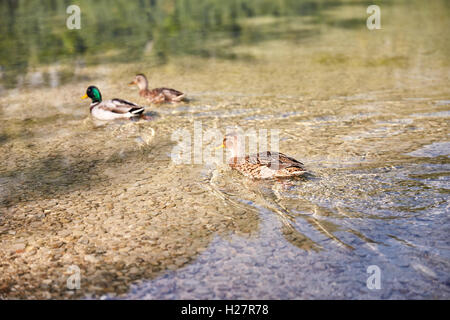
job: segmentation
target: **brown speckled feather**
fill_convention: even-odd
[[[174,89],[168,88],[157,88],[151,90],[145,89],[140,91],[139,94],[153,103],[174,102],[178,102],[182,100],[184,98],[185,94],[181,92]]]
[[[248,155],[244,157],[235,157],[230,159],[229,163],[230,167],[237,170],[246,176],[256,179],[279,178],[285,178],[304,175],[306,171],[302,163],[293,158],[287,156],[281,153],[273,152],[268,151],[252,155]]]

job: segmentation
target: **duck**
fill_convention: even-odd
[[[228,163],[231,168],[236,170],[245,176],[254,179],[276,179],[300,177],[306,174],[307,172],[303,163],[282,153],[270,151],[262,152],[255,154],[247,155],[243,154],[244,150],[242,143],[246,138],[233,133],[225,136],[222,145],[218,147],[230,150],[230,155],[227,160]]]
[[[144,74],[137,74],[132,82],[129,83],[130,86],[137,85],[139,89],[139,95],[147,100],[152,103],[157,104],[166,102],[170,102],[172,103],[176,102],[180,102],[185,99],[185,94],[177,90],[169,88],[161,87],[163,88],[157,88],[149,90],[148,87],[148,80]]]
[[[115,98],[111,100],[107,100],[103,101],[102,96],[99,89],[95,86],[88,86],[86,93],[81,99],[91,98],[92,101],[90,105],[90,112],[93,117],[99,120],[103,120],[105,121],[119,119],[137,117],[135,116],[140,116],[144,113],[145,108],[138,105],[134,103],[121,99]]]

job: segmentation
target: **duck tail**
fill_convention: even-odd
[[[142,108],[133,108],[128,111],[132,114],[142,114],[144,112],[145,108],[141,107]]]

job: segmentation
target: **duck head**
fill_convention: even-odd
[[[137,74],[132,82],[129,83],[130,86],[135,85],[137,85],[139,89],[140,90],[144,90],[148,89],[148,81],[145,75],[143,74]]]
[[[245,138],[234,133],[230,133],[225,136],[223,140],[222,145],[217,148],[224,148],[229,150],[230,156],[231,157],[238,157],[243,155],[245,151],[243,140]]]
[[[92,100],[92,102],[100,102],[102,101],[102,97],[100,92],[98,88],[94,86],[89,86],[87,89],[86,93],[82,98],[82,99],[91,98]]]

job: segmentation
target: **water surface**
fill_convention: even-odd
[[[449,7],[447,1],[385,1],[382,5],[382,30],[369,31],[365,25],[367,3],[363,1],[239,1],[198,1],[194,7],[190,1],[120,2],[112,6],[103,1],[82,1],[82,30],[65,29],[65,7],[61,2],[1,2],[0,75],[0,257],[0,296],[6,298],[48,298],[247,299],[347,298],[352,299],[450,298],[449,205],[449,33]],[[184,128],[193,134],[195,121],[201,121],[204,130],[215,128],[276,129],[280,131],[280,151],[303,161],[312,175],[291,183],[249,181],[222,165],[176,164],[170,158],[173,131]],[[97,127],[89,117],[87,101],[78,100],[90,84],[98,85],[105,99],[119,97],[142,104],[158,114],[152,121],[120,122]],[[137,72],[146,73],[152,86],[170,86],[187,93],[191,100],[188,104],[151,106],[139,97],[136,90],[127,86]],[[381,290],[367,288],[367,268],[373,264],[381,269]],[[66,288],[71,264],[81,269],[81,288],[75,292]],[[213,143],[204,142],[205,149],[214,147]]]

